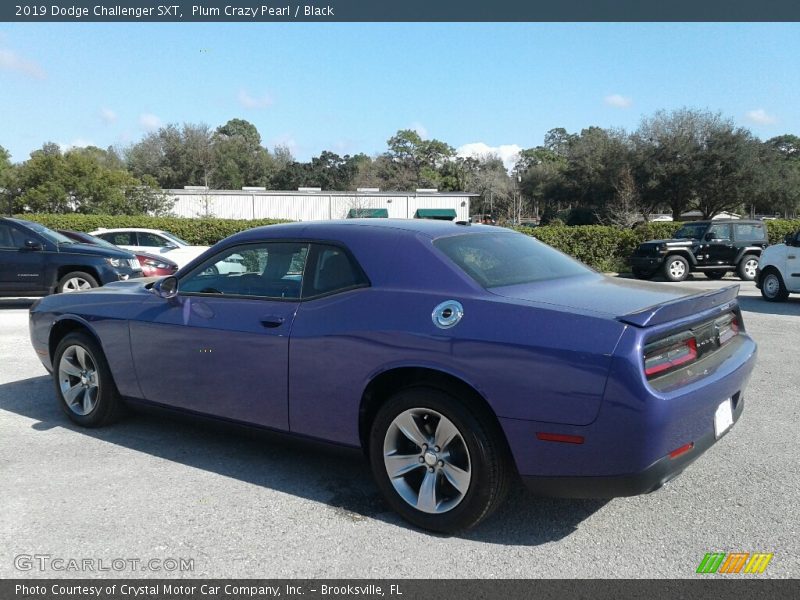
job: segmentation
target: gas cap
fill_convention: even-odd
[[[448,329],[456,325],[462,319],[464,312],[463,307],[458,301],[452,300],[448,300],[437,305],[433,311],[432,316],[433,323],[438,327],[442,329]]]

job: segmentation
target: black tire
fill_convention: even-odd
[[[788,299],[789,295],[781,276],[779,272],[774,268],[770,268],[761,275],[760,289],[762,297],[766,300],[772,302],[782,302]]]
[[[741,280],[746,281],[753,281],[755,278],[759,260],[758,256],[752,254],[744,255],[737,266],[737,273]]]
[[[688,276],[690,271],[688,260],[679,255],[671,255],[666,258],[663,267],[663,272],[664,276],[667,281],[676,282],[684,281]]]
[[[713,280],[719,280],[723,278],[728,272],[724,270],[715,270],[713,271],[706,271],[704,272],[707,278]]]
[[[57,292],[60,293],[70,292],[99,287],[99,283],[93,276],[88,273],[80,271],[66,273],[59,281],[57,287]]]
[[[399,391],[380,408],[372,424],[369,440],[369,456],[373,475],[381,492],[391,507],[412,524],[423,529],[441,533],[452,533],[472,527],[492,513],[503,502],[512,481],[513,467],[502,433],[487,425],[487,419],[479,419],[474,412],[453,396],[437,389],[426,387],[412,387]],[[437,441],[435,435],[443,416],[459,433],[439,450],[437,446],[431,446],[425,451],[400,432],[395,419],[402,421],[403,415],[410,415],[427,441],[433,444]],[[393,480],[384,461],[385,447],[392,446],[395,442],[404,443],[407,450],[393,455],[408,456],[410,460],[403,474]],[[423,483],[429,475],[435,492],[431,496],[436,512],[427,512],[410,504],[394,486],[406,487],[411,498],[415,497],[418,505],[423,502]],[[447,472],[454,465],[469,471],[469,480],[462,493],[452,484]],[[427,462],[432,454],[432,462]]]
[[[647,270],[636,268],[632,268],[632,272],[635,278],[643,280],[648,280],[652,278],[654,274],[654,272]]]
[[[110,424],[124,413],[124,405],[120,397],[103,352],[94,338],[83,332],[74,332],[65,336],[59,343],[54,354],[53,367],[53,378],[59,406],[72,421],[80,426],[93,428]],[[70,402],[67,397],[70,391],[83,386],[84,379],[87,386],[84,391],[78,390],[75,398]],[[96,392],[91,393],[92,382],[96,383]],[[82,363],[79,358],[82,349],[84,359]],[[90,405],[85,404],[88,394]],[[62,367],[62,358],[67,363]],[[73,371],[71,375],[65,369]],[[75,371],[81,371],[80,375]]]

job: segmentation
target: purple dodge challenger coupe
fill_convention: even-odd
[[[569,497],[608,497],[646,493],[661,487],[724,435],[743,412],[743,391],[755,363],[756,345],[745,331],[737,299],[738,286],[699,293],[648,283],[607,278],[529,236],[495,227],[420,220],[353,220],[277,225],[252,229],[226,238],[174,275],[157,281],[116,282],[87,292],[50,296],[35,302],[30,311],[30,337],[42,363],[53,374],[58,402],[73,422],[90,428],[112,422],[126,403],[147,403],[364,449],[385,500],[409,522],[432,531],[451,532],[475,525],[495,509],[517,477],[538,493]],[[213,266],[234,255],[247,271],[223,274]]]

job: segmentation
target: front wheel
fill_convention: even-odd
[[[418,387],[399,391],[379,410],[372,425],[369,443],[369,454],[373,475],[380,490],[387,501],[404,519],[421,528],[442,533],[451,533],[472,527],[485,518],[500,504],[506,495],[511,475],[510,461],[499,433],[490,429],[455,397],[434,388]]]
[[[740,278],[745,281],[752,281],[755,279],[759,261],[758,257],[754,255],[745,255],[739,263],[737,271]]]
[[[781,302],[789,298],[789,293],[784,284],[780,275],[775,270],[770,270],[763,275],[761,282],[761,294],[764,299],[771,302]]]
[[[85,272],[75,271],[66,274],[60,279],[56,290],[60,293],[88,290],[99,286],[98,281],[91,275]]]
[[[122,413],[123,407],[103,352],[98,343],[85,332],[73,332],[64,337],[58,345],[54,354],[53,372],[56,394],[61,408],[72,421],[84,427],[99,427],[112,422]]]
[[[689,273],[689,265],[687,260],[681,256],[677,255],[671,255],[673,256],[668,256],[664,264],[664,275],[667,280],[673,282],[679,282],[685,280]]]

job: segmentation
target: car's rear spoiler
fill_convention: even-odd
[[[704,292],[680,298],[624,315],[618,316],[616,320],[640,327],[647,327],[691,316],[715,307],[720,307],[720,312],[732,307],[735,303],[739,290],[739,285],[735,284],[721,289]]]

